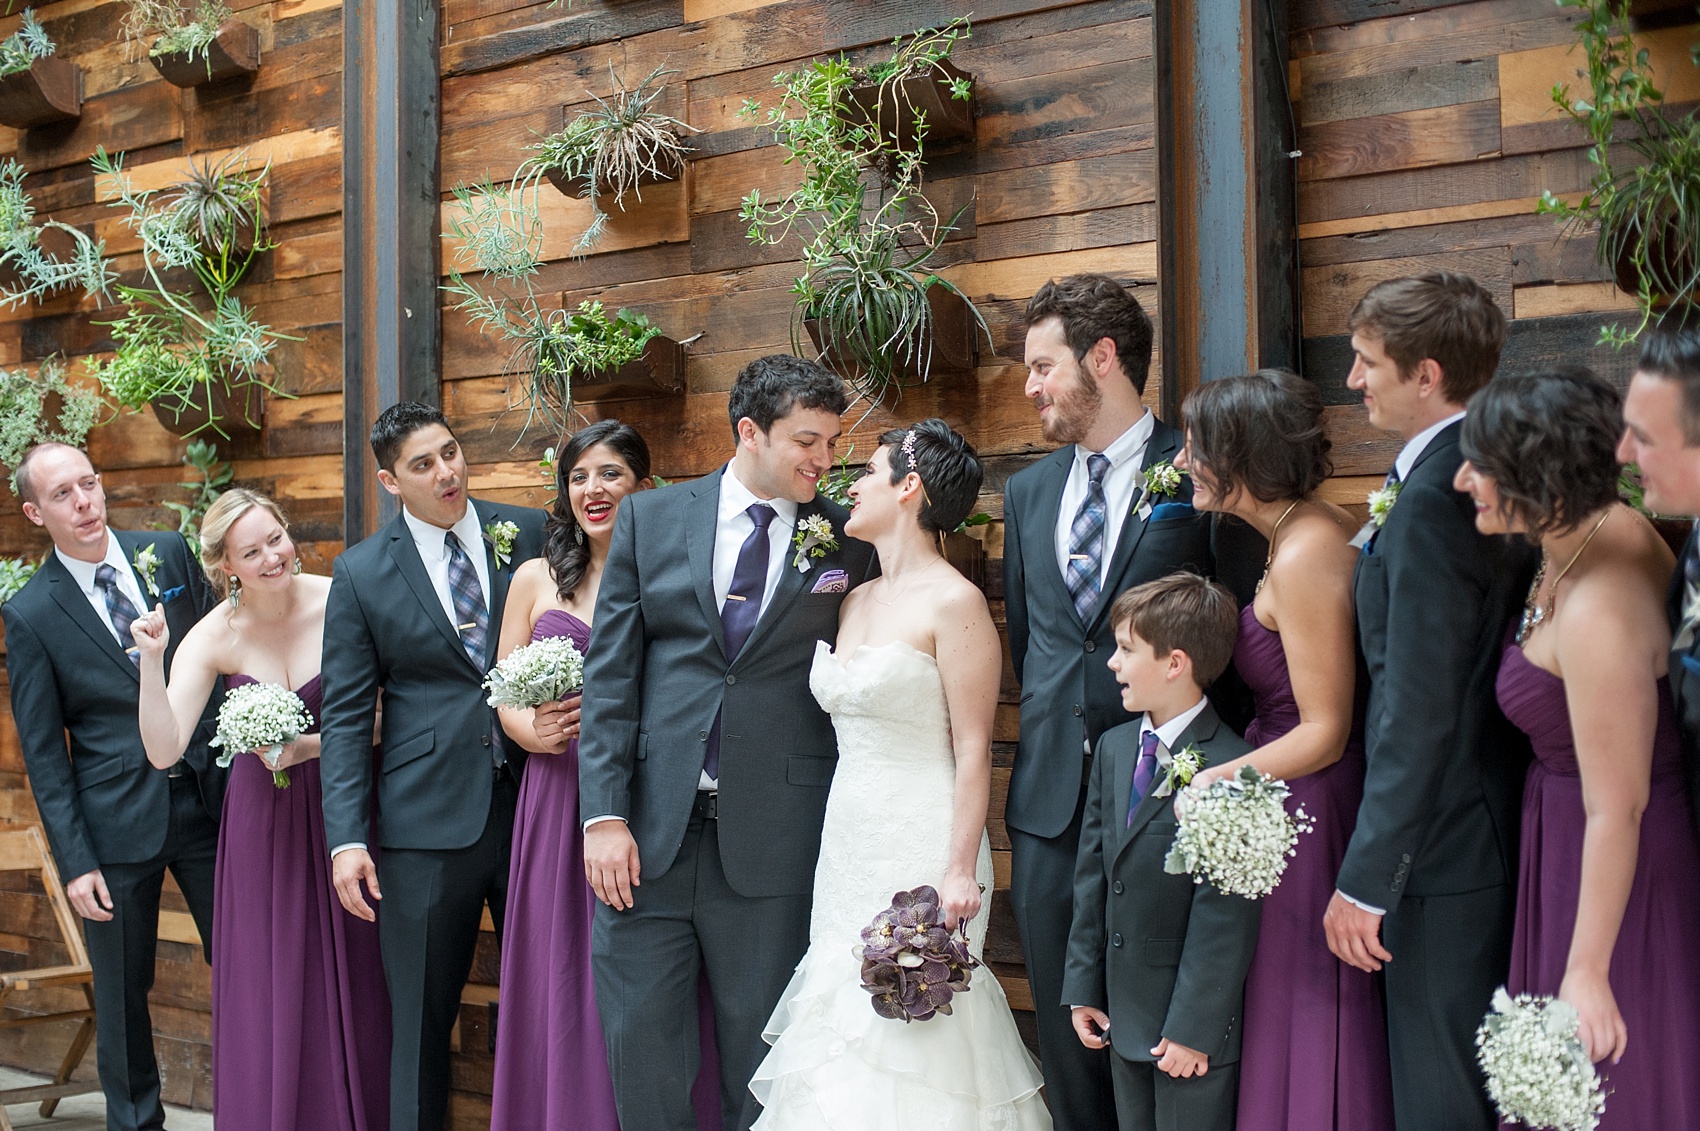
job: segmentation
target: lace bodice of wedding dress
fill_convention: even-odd
[[[1038,1091],[1042,1080],[1014,1025],[1004,992],[990,968],[975,969],[969,991],[954,998],[952,1013],[912,1024],[878,1017],[860,984],[859,933],[897,892],[928,884],[942,888],[951,843],[956,764],[943,685],[935,659],[902,642],[859,648],[841,660],[824,641],[818,646],[810,681],[812,693],[833,718],[840,753],[825,816],[811,921],[810,946],[768,1023],[764,1037],[773,1047],[749,1085],[764,1109],[754,1128],[764,1131],[1050,1131],[1051,1121]],[[976,871],[985,891],[981,909],[968,928],[976,957],[983,949],[993,881],[989,845],[982,831]]]

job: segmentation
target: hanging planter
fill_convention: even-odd
[[[837,322],[810,314],[802,324],[819,358],[835,371],[848,376],[869,368],[857,354],[877,352],[889,362],[888,384],[902,384],[925,379],[930,373],[971,371],[977,366],[979,314],[965,298],[946,286],[935,284],[925,290],[929,317],[919,331],[888,346],[882,341],[870,340],[867,319]]]
[[[932,144],[974,138],[976,107],[973,91],[974,77],[945,57],[920,64],[916,73],[855,86],[845,91],[839,113],[848,120],[877,126],[879,133],[899,149],[914,150],[917,142],[916,115],[924,115],[926,125],[925,142]]]
[[[573,403],[631,399],[664,395],[683,391],[685,386],[686,352],[684,344],[664,336],[656,336],[647,342],[639,356],[616,368],[597,369],[572,381],[571,392]]]
[[[684,159],[682,153],[665,153],[657,156],[653,164],[640,168],[625,187],[628,192],[649,186],[678,180],[683,171]],[[575,198],[591,196],[591,175],[587,173],[573,174],[562,168],[551,165],[543,168],[544,177],[564,195]],[[597,181],[595,197],[614,196],[619,190],[607,177]]]
[[[233,17],[223,21],[210,41],[199,47],[178,50],[155,51],[149,55],[153,65],[167,81],[181,88],[192,88],[256,73],[260,66],[260,39],[258,29]]]
[[[36,58],[27,69],[0,77],[0,123],[20,130],[79,118],[83,99],[83,71],[75,63],[56,57]]]
[[[232,389],[228,379],[214,379],[184,394],[169,394],[149,401],[152,412],[161,425],[174,435],[188,437],[211,431],[229,438],[239,434],[258,434],[263,424],[263,386],[253,381],[239,381]]]

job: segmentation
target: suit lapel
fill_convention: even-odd
[[[120,667],[128,676],[139,684],[139,667],[130,661],[106,622],[97,614],[74,578],[55,553],[50,552],[42,568],[50,583],[50,593],[63,612],[91,639],[99,650]]]
[[[774,593],[741,651],[740,656],[750,653],[784,616],[792,603],[803,590],[804,584],[812,578],[818,563],[818,559],[809,559],[809,568],[800,571],[791,563],[794,555],[793,542],[787,541],[780,550],[784,559]],[[817,500],[798,506],[794,531],[809,517],[825,513]],[[835,537],[842,537],[842,530],[837,526],[833,526]]]
[[[1086,626],[1091,631],[1106,617],[1114,595],[1122,591],[1121,580],[1130,567],[1148,524],[1139,514],[1143,491],[1136,488],[1133,504],[1123,523],[1091,624]],[[1161,461],[1173,459],[1181,447],[1181,433],[1154,419],[1153,430],[1142,457],[1142,467],[1150,467]]]
[[[441,602],[419,555],[418,549],[403,513],[398,513],[389,526],[391,557],[418,601],[427,620],[432,623],[458,656],[470,666],[476,668],[444,612]]]
[[[488,538],[482,536],[483,527],[499,520],[499,516],[489,504],[483,504],[483,510],[476,501],[468,501],[479,520],[481,536],[480,540],[485,552],[488,573],[491,583],[491,590],[486,638],[486,663],[493,663],[490,651],[499,639],[501,623],[513,567],[511,553],[509,563],[505,566],[498,563],[494,546]]]
[[[135,567],[134,562],[143,544],[144,537],[148,544],[156,544],[156,539],[137,532],[113,530],[109,528],[110,533],[118,542],[128,566],[129,571],[144,602],[144,607],[138,611],[146,614],[159,599],[151,593],[147,582]]]
[[[1157,797],[1158,787],[1168,772],[1160,764],[1151,791],[1144,797],[1135,811],[1122,845],[1123,851],[1143,829],[1172,799],[1173,795]],[[1170,750],[1171,757],[1192,744],[1205,744],[1213,738],[1220,722],[1208,700],[1205,707],[1193,721],[1177,738]],[[1123,797],[1130,795],[1132,769],[1130,765],[1128,772],[1128,785]]]
[[[1077,617],[1063,571],[1057,565],[1055,543],[1057,526],[1060,519],[1062,498],[1073,461],[1075,445],[1069,445],[1052,453],[1035,465],[1040,477],[1035,488],[1038,506],[1033,536],[1037,538],[1045,568],[1028,570],[1029,577],[1036,574],[1048,579],[1062,605]]]
[[[695,493],[686,510],[686,540],[692,583],[706,622],[724,658],[725,652],[724,626],[714,597],[713,562],[718,523],[719,489],[724,469],[695,481],[692,487]]]

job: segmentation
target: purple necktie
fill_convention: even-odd
[[[770,555],[769,526],[776,515],[772,507],[763,503],[756,503],[745,509],[755,526],[741,547],[726,600],[721,610],[726,656],[729,663],[735,660],[758,622],[766,586]],[[719,780],[720,717],[717,713],[707,744],[704,767],[709,778]]]
[[[1157,769],[1157,755],[1158,737],[1155,731],[1147,730],[1142,738],[1139,757],[1134,770],[1129,804],[1126,819],[1126,826],[1130,828],[1135,810],[1150,789],[1155,778]]]

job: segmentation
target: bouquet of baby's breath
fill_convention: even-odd
[[[1573,1006],[1557,998],[1519,994],[1513,999],[1502,986],[1493,996],[1492,1007],[1477,1032],[1478,1060],[1486,1075],[1488,1092],[1505,1121],[1561,1131],[1594,1131],[1606,1101],[1598,1074],[1578,1033],[1579,1017]]]
[[[287,770],[276,769],[274,765],[284,744],[294,741],[312,724],[312,718],[300,696],[281,685],[270,683],[243,684],[227,692],[217,720],[217,733],[210,744],[222,748],[216,764],[227,768],[239,752],[254,751],[273,771],[274,786],[285,789],[290,783]]]
[[[533,641],[513,651],[490,671],[483,685],[490,693],[487,700],[489,706],[526,709],[561,700],[583,686],[583,656],[570,638],[562,636]]]
[[[1221,892],[1257,899],[1274,890],[1295,851],[1299,833],[1312,831],[1314,824],[1301,807],[1289,816],[1284,805],[1290,793],[1285,783],[1246,764],[1234,775],[1214,781],[1203,789],[1190,789],[1176,798],[1177,833],[1164,865],[1168,873],[1192,873],[1199,884],[1207,879]]]

